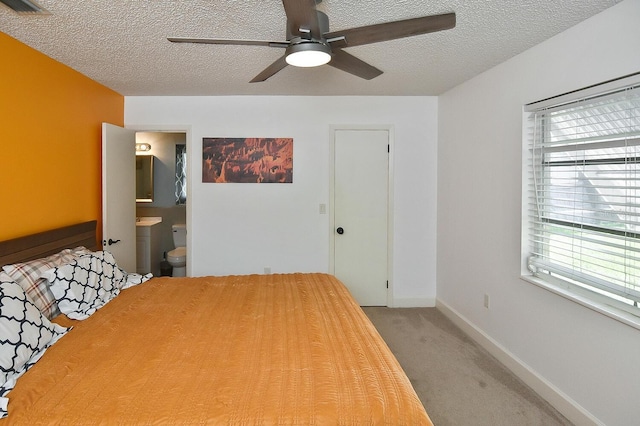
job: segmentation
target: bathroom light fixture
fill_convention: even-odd
[[[150,151],[151,149],[151,145],[147,143],[136,143],[135,146],[136,151],[139,152]]]
[[[296,44],[291,44],[286,50],[286,57],[285,59],[288,64],[299,67],[314,67],[326,64],[331,60],[331,49],[327,44],[315,41],[303,41]]]

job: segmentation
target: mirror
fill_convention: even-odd
[[[136,202],[141,203],[149,203],[153,202],[154,195],[153,180],[153,175],[154,155],[136,155]]]

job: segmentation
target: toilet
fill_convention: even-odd
[[[186,277],[186,224],[174,224],[172,227],[172,235],[175,249],[172,250],[167,253],[167,260],[173,269],[172,276],[175,277]]]

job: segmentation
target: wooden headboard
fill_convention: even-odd
[[[96,227],[97,221],[93,220],[88,222],[80,223],[13,239],[0,242],[0,267],[4,265],[31,260],[50,255],[58,252],[66,248],[73,248],[79,246],[84,246],[91,250],[97,250],[99,249],[96,239]]]

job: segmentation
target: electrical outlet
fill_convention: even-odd
[[[488,309],[489,309],[490,303],[489,295],[488,294],[484,294],[484,307]]]
[[[265,266],[264,269],[264,274],[271,274],[271,267],[267,266]]]
[[[326,214],[327,212],[326,208],[326,204],[319,204],[319,213],[322,214]]]

